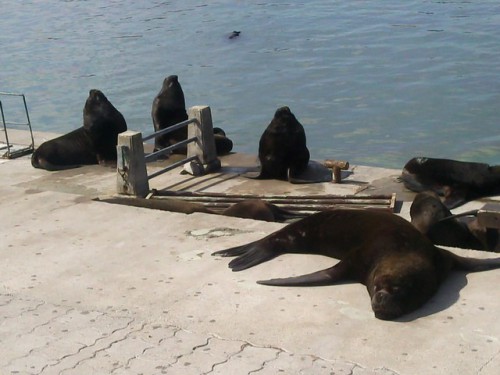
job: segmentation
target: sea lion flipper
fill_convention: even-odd
[[[231,257],[241,255],[245,253],[247,245],[241,245],[243,246],[239,246],[223,250],[217,251],[212,253],[212,256]]]
[[[345,281],[349,279],[349,269],[346,262],[341,261],[334,266],[323,270],[299,276],[286,278],[281,278],[257,281],[258,284],[273,286],[318,286],[331,285],[340,281]]]
[[[276,251],[261,246],[255,245],[251,245],[243,254],[229,262],[229,267],[235,272],[243,270],[254,266],[269,260],[279,255]]]
[[[452,261],[452,267],[456,269],[472,272],[478,272],[487,270],[496,269],[500,268],[500,258],[475,258],[463,257],[441,248],[437,248],[443,253],[443,255]]]
[[[271,247],[266,246],[259,241],[257,242],[216,252],[211,255],[217,255],[226,257],[233,256],[239,256],[228,264],[233,271],[240,271],[255,266],[282,254]]]

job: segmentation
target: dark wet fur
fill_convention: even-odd
[[[420,192],[427,190],[431,190],[444,197],[444,204],[451,209],[470,201],[482,197],[500,194],[500,166],[492,166],[483,163],[465,162],[447,159],[439,159],[423,157],[417,157],[408,161],[404,167],[400,179],[409,190]]]
[[[244,246],[241,246],[221,251],[215,253],[212,255],[219,255],[225,257],[230,257],[237,256],[239,257],[230,261],[229,266],[233,271],[241,271],[245,269],[249,268],[274,258],[279,255],[272,251],[268,249],[262,248],[256,245],[248,245]]]
[[[257,179],[271,179],[288,180],[289,172],[293,175],[298,175],[306,169],[308,164],[310,155],[306,145],[306,135],[303,127],[293,114],[288,107],[281,107],[275,113],[274,117],[260,138],[259,147],[259,158],[261,166],[261,172]]]
[[[225,250],[214,252],[213,255],[236,256],[228,265],[234,271],[240,271],[254,266],[285,253],[302,253],[319,254],[341,260],[331,268],[296,277],[258,281],[262,284],[277,286],[305,286],[334,284],[350,281],[359,282],[367,286],[375,316],[380,319],[393,319],[416,309],[429,300],[452,269],[457,269],[473,272],[496,268],[500,268],[500,258],[490,259],[465,258],[434,246],[430,241],[407,221],[393,214],[374,210],[358,210],[338,209],[315,214],[287,226],[257,241]]]
[[[117,159],[116,149],[118,134],[127,130],[127,125],[123,116],[109,101],[100,90],[91,89],[83,110],[83,126],[66,134],[41,144],[33,154],[31,159],[32,167],[41,168],[52,171],[77,167],[83,165],[113,162]]]
[[[184,93],[176,75],[171,75],[164,79],[162,88],[153,101],[151,113],[153,123],[155,131],[165,129],[188,119],[188,115],[186,111]],[[175,131],[155,138],[155,150],[159,150],[175,144],[188,138],[188,127],[183,127]],[[223,155],[229,153],[233,147],[233,143],[220,128],[214,128],[214,134],[215,146],[217,155]],[[187,147],[182,147],[174,150],[173,153],[180,154],[187,154]]]
[[[466,249],[487,250],[483,243],[473,234],[466,223],[457,218],[452,217],[452,213],[448,209],[441,201],[439,197],[435,192],[427,191],[416,195],[410,208],[411,221],[414,226],[431,240],[434,244],[439,245],[466,248]],[[446,220],[442,219],[449,218]]]
[[[161,89],[153,101],[151,114],[155,131],[165,129],[180,122],[187,120],[188,116],[186,111],[184,93],[176,75],[171,75],[164,79]],[[155,138],[155,149],[159,150],[179,142],[187,138],[187,126],[172,132]],[[174,153],[186,153],[186,147],[174,151]]]

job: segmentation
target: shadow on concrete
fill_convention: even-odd
[[[440,287],[436,294],[421,308],[394,321],[404,323],[412,321],[435,314],[447,309],[459,300],[460,292],[467,284],[467,273],[465,272],[453,271],[450,274]]]

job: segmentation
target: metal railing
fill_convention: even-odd
[[[198,141],[198,137],[194,136],[175,144],[146,155],[145,156],[145,163],[156,160],[160,156],[169,154],[173,151],[186,146],[190,143]],[[196,118],[192,118],[176,124],[164,129],[142,137],[142,141],[145,142],[151,139],[159,137],[173,132],[184,127],[186,127],[190,124],[198,123]],[[182,165],[198,159],[197,155],[191,156],[176,162],[154,173],[148,174],[148,179],[151,179]]]
[[[200,175],[220,169],[221,164],[216,154],[210,106],[195,106],[188,109],[188,120],[179,123],[143,137],[140,132],[128,131],[119,134],[117,149],[117,190],[119,194],[123,194],[139,196],[146,196],[149,192],[149,180],[182,165],[186,170],[194,175]],[[186,126],[188,127],[188,138],[175,144],[149,154],[145,155],[143,142],[172,132]],[[187,157],[152,173],[148,174],[146,163],[156,159],[159,155],[169,154],[174,150],[187,146]]]
[[[0,151],[7,149],[7,151],[1,156],[9,159],[25,155],[33,152],[34,148],[34,139],[26,101],[25,95],[21,93],[0,92],[0,111],[1,119],[3,126],[5,141],[5,145],[0,145]],[[4,107],[1,98],[2,96],[17,97],[21,97],[23,104],[27,122],[13,122],[7,121],[5,116]],[[10,142],[8,134],[8,126],[26,126],[28,127],[31,140],[29,146],[15,146]]]

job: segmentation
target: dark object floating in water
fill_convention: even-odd
[[[233,31],[228,37],[229,39],[233,39],[239,36],[241,32],[242,31]]]

